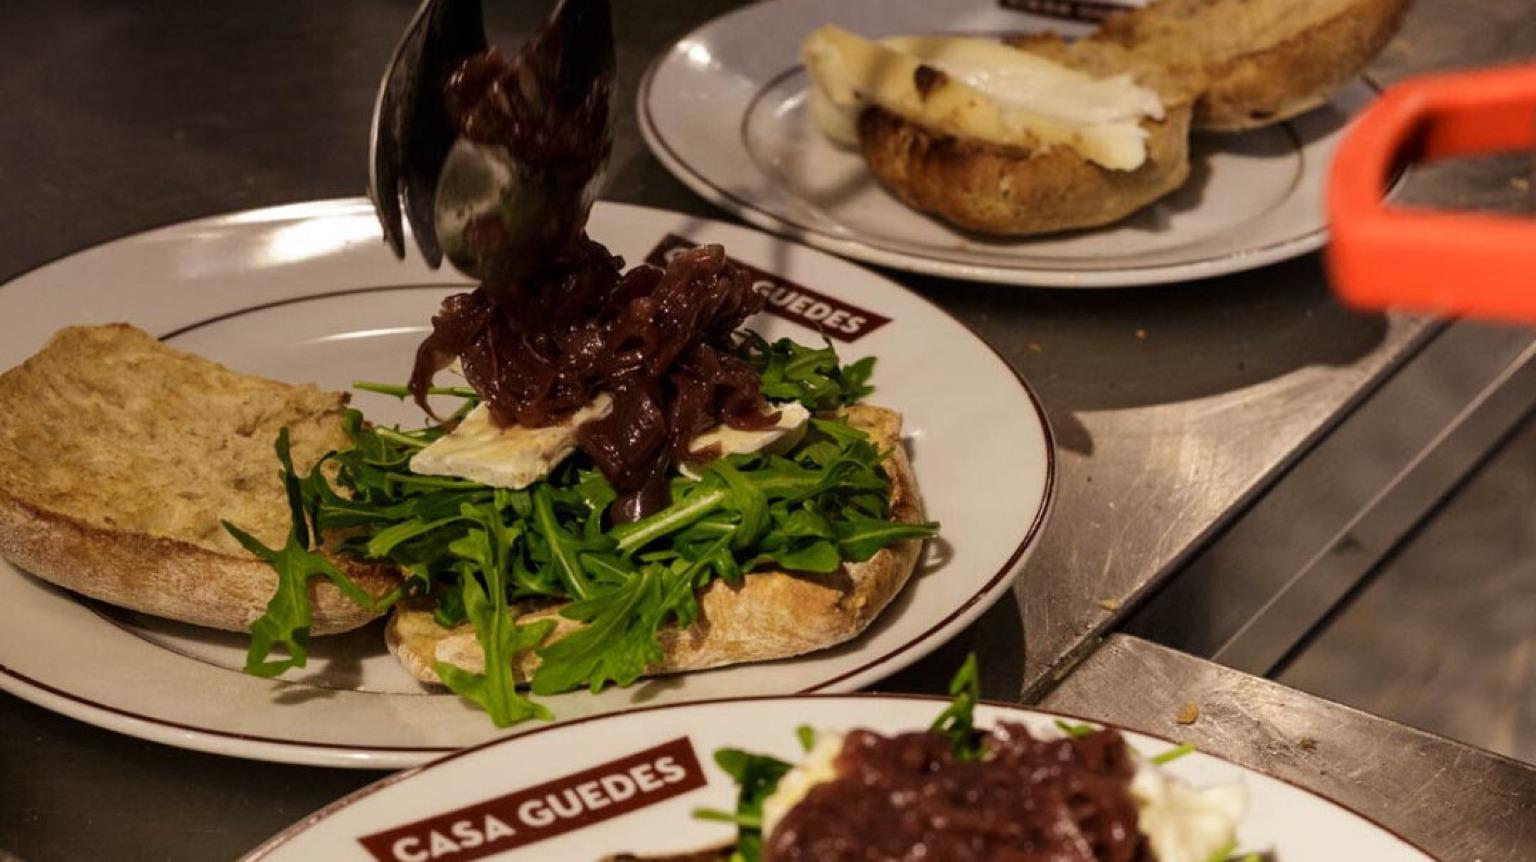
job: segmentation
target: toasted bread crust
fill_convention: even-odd
[[[241,375],[203,359],[170,349],[136,328],[120,325],[62,329],[38,355],[0,376],[0,490],[0,553],[35,575],[72,591],[148,614],[226,630],[245,631],[262,613],[276,586],[276,573],[225,536],[218,520],[226,516],[272,547],[283,543],[290,522],[271,443],[280,427],[292,429],[294,457],[301,470],[346,439],[340,423],[346,396]],[[350,602],[327,581],[312,585],[313,635],[347,631],[379,616]],[[338,560],[338,564],[368,593],[381,596],[399,581],[388,567]]]
[[[962,228],[995,235],[1022,236],[1101,226],[1119,220],[1180,186],[1189,175],[1188,132],[1192,91],[1184,80],[1148,66],[1136,67],[1124,50],[1109,44],[1068,44],[1051,35],[1014,40],[1013,45],[1098,75],[1135,69],[1140,83],[1157,90],[1164,103],[1165,117],[1160,121],[1146,120],[1141,124],[1147,131],[1147,158],[1141,167],[1130,171],[1111,170],[1088,161],[1067,146],[1046,149],[1004,148],[935,132],[878,108],[869,109],[860,117],[859,134],[863,156],[879,181],[908,205],[943,218]]]
[[[225,630],[246,631],[261,616],[276,587],[276,573],[263,561],[211,551],[185,541],[92,527],[64,514],[41,510],[0,491],[0,554],[24,569],[56,585],[114,605],[168,619]],[[313,636],[354,630],[380,615],[357,605],[326,580],[312,583]],[[337,565],[370,595],[381,596],[399,583],[394,569],[337,558]]]
[[[1199,67],[1207,84],[1195,107],[1193,126],[1215,131],[1241,131],[1274,124],[1323,104],[1333,92],[1357,76],[1396,33],[1412,0],[1310,0],[1281,9],[1272,3],[1244,3],[1233,0],[1163,0],[1140,9],[1111,16],[1092,39],[1113,42],[1156,62]],[[1283,12],[1284,28],[1257,16]]]
[[[788,657],[822,649],[849,640],[864,630],[905,584],[916,566],[922,542],[906,541],[884,548],[866,562],[846,565],[841,571],[827,575],[756,572],[747,575],[739,588],[715,580],[699,595],[700,619],[686,630],[668,629],[660,633],[665,659],[648,672],[655,675]],[[398,607],[386,627],[386,643],[405,668],[423,682],[440,683],[432,664],[441,661],[478,673],[484,670],[484,655],[468,623],[449,630],[437,625],[427,607]],[[883,465],[891,479],[890,516],[897,521],[914,522],[924,518],[915,478],[900,442],[900,413],[876,407],[858,406],[848,409],[849,423],[866,431],[887,456]],[[549,643],[581,628],[580,623],[560,617],[557,607],[519,616],[520,624],[553,618],[558,623]],[[515,669],[519,679],[526,681],[537,666],[537,656],[526,654]]]

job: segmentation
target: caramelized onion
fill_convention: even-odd
[[[739,429],[762,429],[778,421],[762,397],[758,374],[739,354],[738,327],[765,303],[747,275],[729,262],[719,245],[679,253],[666,267],[640,266],[623,273],[623,262],[582,232],[591,199],[574,194],[546,201],[548,256],[514,282],[504,276],[445,300],[417,354],[409,388],[422,408],[434,374],[458,357],[469,382],[501,426],[541,427],[558,422],[605,391],[615,399],[611,414],[577,429],[579,446],[620,492],[611,516],[619,522],[637,519],[668,504],[668,469],[675,461],[717,454],[689,452],[696,434],[723,423]],[[521,163],[581,180],[565,185],[577,190],[597,175],[610,147],[608,78],[591,74],[596,58],[572,55],[559,28],[545,28],[512,60],[493,50],[464,59],[445,86],[445,106],[450,119],[464,138],[483,144],[505,146]]]
[[[543,270],[535,285],[501,285],[494,294],[484,288],[448,297],[433,320],[433,331],[419,347],[409,388],[422,407],[435,372],[460,358],[468,382],[481,395],[497,424],[539,427],[559,421],[604,391],[615,398],[612,414],[578,428],[578,444],[621,494],[612,512],[615,521],[635,520],[668,504],[667,475],[671,463],[715,453],[689,453],[694,436],[721,423],[747,431],[769,427],[779,419],[762,398],[758,373],[739,355],[738,327],[765,303],[747,274],[731,264],[718,244],[678,253],[664,270],[644,264],[622,273],[622,261],[584,235]]]

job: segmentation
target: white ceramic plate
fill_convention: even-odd
[[[562,720],[653,704],[727,696],[853,690],[904,667],[961,629],[1004,594],[1043,525],[1052,482],[1052,446],[1043,415],[1023,381],[985,343],[927,301],[853,264],[753,231],[646,208],[599,203],[588,230],[634,264],[670,234],[724,245],[732,256],[855,307],[822,318],[828,331],[863,328],[867,334],[839,345],[844,358],[877,355],[875,401],[904,411],[906,439],[931,516],[945,525],[919,573],[866,635],[847,645],[800,659],[654,680],[594,697],[582,691],[545,700]],[[50,264],[0,287],[0,369],[18,364],[63,325],[124,320],[241,371],[344,390],[357,379],[402,381],[440,299],[464,285],[415,261],[400,263],[387,253],[368,203],[350,199],[266,209],[195,221],[119,240]],[[0,561],[0,688],[89,722],[158,741],[250,758],[377,768],[413,765],[497,735],[485,716],[451,694],[429,691],[410,678],[385,651],[379,627],[313,642],[311,666],[274,682],[241,674],[245,637],[161,621],[74,598]],[[360,393],[353,402],[378,420],[420,423],[420,413],[392,398]],[[765,313],[751,324],[766,334],[815,341],[817,331]],[[779,290],[772,300],[819,315],[818,304]]]
[[[1110,227],[1031,239],[1000,240],[967,233],[908,208],[878,185],[857,153],[835,147],[811,124],[806,111],[807,76],[798,63],[799,41],[815,28],[831,22],[870,37],[939,32],[988,35],[1054,30],[1071,36],[1087,32],[1088,26],[1007,9],[994,0],[768,0],[721,17],[680,39],[653,63],[640,86],[637,109],[642,132],[652,151],[676,176],[702,196],[756,224],[846,256],[901,269],[980,281],[1059,287],[1100,287],[1184,281],[1262,266],[1322,247],[1326,238],[1323,192],[1326,170],[1346,121],[1375,95],[1363,80],[1342,89],[1329,104],[1285,124],[1238,135],[1196,135],[1192,143],[1192,177],[1180,190]]]
[[[563,725],[452,756],[418,770],[391,776],[333,803],[253,851],[247,860],[411,860],[479,858],[593,860],[615,853],[679,853],[727,843],[735,834],[730,826],[691,817],[695,807],[734,808],[735,784],[713,762],[712,753],[720,747],[737,747],[794,761],[802,756],[793,729],[802,724],[838,731],[861,727],[889,733],[923,728],[941,711],[943,701],[917,697],[865,696],[800,697],[740,699],[659,708]],[[1377,862],[1422,862],[1431,858],[1388,831],[1306,790],[1197,752],[1174,760],[1166,769],[1197,786],[1243,783],[1250,793],[1249,812],[1238,832],[1243,851],[1271,850],[1273,862],[1352,858]],[[1026,723],[1034,735],[1060,736],[1055,715],[1010,707],[982,706],[976,714],[980,727],[1001,720]],[[1170,742],[1128,732],[1127,741],[1145,755],[1170,749]],[[563,793],[591,780],[586,804],[566,804]],[[485,841],[487,812],[517,834],[506,834],[492,823],[493,840]],[[546,798],[552,793],[568,817],[555,814]],[[482,836],[476,846],[466,846],[470,827]],[[431,855],[433,828],[439,831],[438,855]],[[635,779],[650,779],[641,790]]]

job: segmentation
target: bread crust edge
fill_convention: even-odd
[[[124,608],[185,623],[230,631],[248,632],[251,624],[263,614],[277,584],[277,573],[264,561],[221,553],[180,540],[92,526],[68,515],[44,509],[0,489],[0,554],[27,572],[58,587]],[[383,614],[355,604],[326,579],[314,579],[310,586],[313,622],[309,633],[317,636],[354,630]],[[400,581],[393,568],[338,558],[336,564],[366,592],[377,598],[393,588]]]
[[[1193,129],[1215,132],[1242,132],[1280,123],[1326,103],[1337,90],[1359,75],[1398,31],[1412,0],[1362,0],[1278,43],[1203,63],[1204,89],[1194,106]],[[1117,43],[1137,54],[1148,51],[1152,57],[1167,57],[1155,38],[1143,43],[1135,26],[1140,14],[1151,14],[1151,6],[1113,15],[1091,39]]]

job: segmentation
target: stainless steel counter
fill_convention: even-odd
[[[1285,779],[1356,810],[1445,860],[1530,860],[1536,855],[1536,772],[1529,766],[1379,718],[1128,636],[1116,635],[1084,662],[1042,704],[1048,708],[1088,716],[1197,745],[1202,750]],[[1188,704],[1195,704],[1199,715],[1188,725],[1177,720]]]
[[[1147,719],[1122,692],[1143,682],[1122,672],[1126,648],[1093,649],[1133,612],[1181,583],[1178,571],[1249,512],[1393,379],[1413,367],[1440,330],[1415,318],[1351,315],[1331,301],[1315,254],[1255,272],[1193,284],[1121,291],[1067,292],[971,285],[893,273],[990,339],[1030,380],[1047,406],[1062,451],[1058,501],[1051,526],[1013,595],[937,654],[881,685],[880,689],[936,691],[966,648],[982,654],[989,697],[1038,699],[1083,660],[1049,702],[1136,725]],[[0,279],[104,239],[191,217],[275,203],[356,194],[363,188],[365,139],[374,81],[414,3],[407,0],[346,0],[342,2],[72,4],[11,0],[0,39],[0,111],[13,122],[1,138]],[[108,733],[0,695],[0,847],[30,859],[201,859],[234,857],[286,824],[376,775],[243,762],[168,748]],[[733,0],[625,0],[617,5],[622,111],[608,197],[725,218],[682,187],[646,152],[633,126],[633,89],[650,57],[688,29],[739,4]],[[1413,69],[1490,62],[1536,52],[1536,19],[1528,2],[1423,0],[1375,72],[1388,80]],[[494,4],[494,40],[513,44],[538,16],[542,4]],[[1423,758],[1451,770],[1520,770],[1465,748],[1427,747]],[[1470,848],[1525,845],[1444,841],[1441,820],[1408,822],[1408,834],[1460,861]],[[1315,707],[1354,741],[1402,731],[1355,714]],[[1503,802],[1471,794],[1456,800],[1461,819],[1510,825]],[[1454,173],[1431,181],[1428,196],[1460,194],[1473,186]],[[1271,693],[1266,684],[1203,665],[1190,665],[1200,673]],[[1216,713],[1201,731],[1216,732]]]

